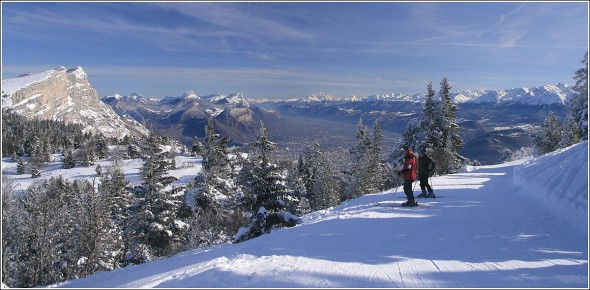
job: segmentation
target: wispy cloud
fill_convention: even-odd
[[[254,13],[258,7],[249,7],[252,9],[240,9],[244,6],[236,5],[229,5],[226,3],[192,3],[192,5],[187,5],[187,3],[161,2],[154,5],[167,9],[189,16],[195,19],[206,23],[235,37],[246,38],[256,42],[263,42],[267,39],[278,40],[289,40],[294,41],[309,40],[315,37],[310,33],[285,24],[268,17],[263,13]]]

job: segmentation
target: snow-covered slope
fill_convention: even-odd
[[[282,288],[328,288],[584,288],[588,288],[588,145],[587,141],[533,160],[522,160],[500,165],[465,168],[461,173],[431,178],[438,199],[418,199],[422,206],[415,208],[390,207],[391,203],[400,204],[405,198],[400,188],[352,200],[332,209],[306,215],[302,224],[292,228],[285,228],[246,242],[192,250],[169,258],[98,274],[77,280],[68,281],[51,287],[96,288],[149,288],[153,287],[174,288]],[[383,206],[375,206],[375,202],[382,202]]]
[[[14,78],[2,80],[2,109],[9,108],[29,118],[37,118],[63,121],[69,123],[77,123],[84,126],[84,130],[94,132],[100,132],[109,137],[116,137],[121,138],[125,135],[134,135],[144,136],[148,134],[148,130],[131,118],[121,117],[115,113],[112,109],[101,101],[97,92],[88,81],[88,76],[80,66],[67,70],[62,67],[38,73],[25,75]]]

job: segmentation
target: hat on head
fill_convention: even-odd
[[[410,146],[408,145],[404,145],[402,148],[405,150],[410,150]]]

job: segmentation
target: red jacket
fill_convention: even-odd
[[[415,181],[417,176],[416,171],[417,162],[414,154],[413,151],[409,150],[405,156],[404,158],[404,162],[402,172],[401,170],[403,179]]]

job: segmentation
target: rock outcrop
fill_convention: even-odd
[[[101,101],[95,88],[89,83],[87,75],[81,67],[69,69],[61,67],[36,74],[27,74],[11,79],[2,80],[2,109],[9,108],[18,113],[30,118],[34,117],[80,124],[84,126],[84,131],[99,132],[108,137],[122,138],[126,135],[139,136],[144,136],[148,134],[148,130],[142,125],[130,117],[120,116],[112,110],[112,108]]]

